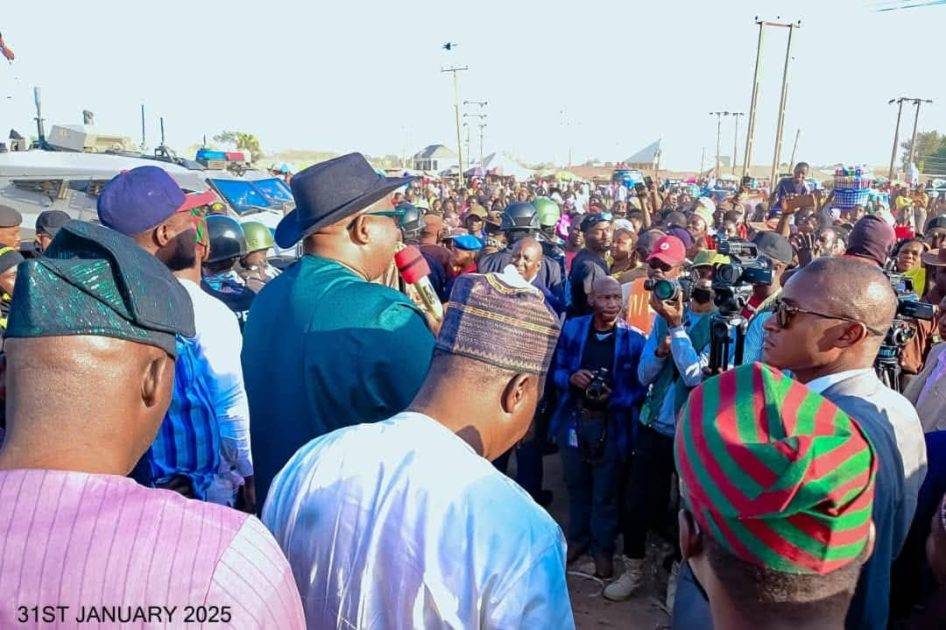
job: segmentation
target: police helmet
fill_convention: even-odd
[[[557,203],[548,197],[538,197],[531,203],[536,207],[540,225],[544,227],[556,225],[559,220],[561,215],[561,211]]]
[[[401,230],[405,240],[419,238],[426,226],[423,211],[415,205],[408,203],[401,203],[395,208],[399,212],[398,221],[398,225]]]
[[[508,205],[503,212],[501,220],[501,229],[504,231],[536,231],[540,229],[539,216],[536,206],[529,202],[515,202]]]
[[[229,216],[212,214],[206,217],[206,222],[210,247],[209,257],[206,262],[213,263],[244,256],[247,252],[246,244],[243,229],[237,220]]]

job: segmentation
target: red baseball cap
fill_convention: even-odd
[[[678,237],[670,235],[665,235],[656,241],[650,254],[647,259],[648,262],[654,258],[671,266],[678,266],[684,263],[686,259],[686,249],[683,243]]]

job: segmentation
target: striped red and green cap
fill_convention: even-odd
[[[708,380],[693,390],[676,426],[675,455],[683,499],[702,530],[735,556],[752,564],[787,573],[829,573],[858,558],[868,542],[874,492],[875,456],[871,444],[856,422],[825,398],[773,368],[757,363],[732,370]]]

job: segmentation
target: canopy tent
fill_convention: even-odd
[[[488,155],[479,163],[474,164],[465,174],[469,176],[480,176],[489,175],[507,177],[513,177],[519,180],[525,180],[532,176],[533,171],[523,166],[509,154],[504,152],[495,152]]]

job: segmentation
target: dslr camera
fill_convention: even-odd
[[[681,295],[684,302],[689,301],[693,286],[693,279],[684,276],[678,279],[649,279],[645,280],[644,285],[645,290],[650,291],[661,301],[676,301]]]
[[[587,401],[598,403],[603,403],[607,398],[609,394],[606,390],[609,388],[609,370],[606,368],[600,368],[594,372],[594,376],[592,380],[586,388],[584,394]]]
[[[712,283],[715,303],[721,314],[734,314],[740,312],[748,303],[754,285],[762,284],[767,285],[771,284],[773,279],[771,262],[767,258],[758,256],[757,246],[749,241],[720,239],[718,245],[718,252],[731,257],[731,262],[716,266]]]

